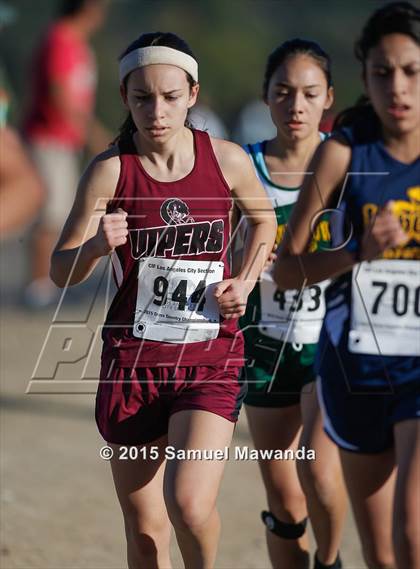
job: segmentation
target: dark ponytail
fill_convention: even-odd
[[[138,130],[133,120],[131,113],[129,112],[125,120],[119,128],[119,134],[112,144],[114,144],[121,140],[130,140],[134,134]]]
[[[380,131],[380,122],[369,99],[366,95],[361,95],[355,104],[355,105],[340,112],[334,119],[332,130],[337,130],[346,127],[352,127],[354,131],[354,134],[357,139],[368,138],[375,138]]]
[[[175,34],[168,32],[155,32],[142,34],[139,38],[132,42],[120,56],[119,61],[127,54],[139,48],[153,46],[163,46],[172,48],[187,54],[196,59],[192,51],[186,42]],[[121,141],[126,141],[131,139],[137,129],[130,112],[119,129],[119,134],[113,142],[115,144]],[[190,74],[186,73],[190,87],[194,86],[196,83]],[[126,88],[128,79],[128,74],[124,80],[124,87]],[[188,119],[185,126],[190,126]]]
[[[420,10],[408,2],[393,2],[380,8],[372,14],[363,28],[361,36],[355,45],[354,52],[357,59],[361,62],[364,76],[366,71],[366,62],[370,50],[378,44],[385,35],[397,33],[409,36],[418,44],[420,43]],[[364,95],[357,100],[355,105],[339,113],[334,122],[333,129],[337,129],[347,126],[352,126],[355,132],[355,136],[368,135],[375,136],[380,128],[380,122],[368,97]]]

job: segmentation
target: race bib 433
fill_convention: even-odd
[[[324,281],[301,290],[295,290],[279,291],[270,273],[265,271],[261,274],[260,285],[261,309],[261,321],[259,325],[260,332],[274,339],[305,344],[317,343],[325,313],[325,290],[330,281]]]

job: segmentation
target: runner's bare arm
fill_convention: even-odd
[[[309,167],[309,171],[316,173],[312,176],[308,176],[300,192],[298,200],[295,205],[284,236],[277,253],[278,257],[273,275],[280,289],[297,289],[346,272],[355,264],[355,255],[346,250],[324,251],[310,253],[306,252],[312,237],[312,222],[316,214],[327,207],[335,207],[331,202],[335,190],[341,186],[350,163],[351,151],[349,146],[338,140],[330,139],[320,146],[316,152]]]
[[[248,156],[240,147],[227,141],[213,140],[214,150],[223,174],[230,188],[236,203],[248,220],[248,229],[244,247],[241,266],[235,277],[223,281],[216,286],[214,294],[217,299],[221,315],[226,319],[237,318],[245,314],[248,296],[261,272],[274,243],[277,225],[275,215],[270,202],[267,197],[255,174]]]
[[[292,213],[285,235],[278,251],[278,259],[276,263],[273,276],[279,287],[284,290],[301,288],[326,279],[338,276],[348,271],[357,263],[364,260],[372,260],[382,253],[385,249],[403,244],[407,239],[407,235],[403,230],[397,217],[393,212],[391,202],[384,205],[373,219],[371,224],[365,228],[361,240],[361,247],[358,255],[343,248],[335,251],[322,251],[311,253],[306,252],[312,236],[312,221],[316,213],[329,206],[335,207],[336,204],[329,204],[336,189],[341,187],[350,163],[351,155],[351,148],[340,138],[332,138],[319,147],[309,168],[316,173],[304,183]]]
[[[52,255],[50,275],[55,284],[60,287],[80,283],[89,276],[101,257],[107,255],[117,246],[122,244],[126,241],[127,229],[126,214],[122,212],[113,214],[104,215],[107,203],[114,195],[118,180],[120,167],[120,163],[116,149],[109,149],[95,158],[84,173],[80,182],[74,204]]]
[[[244,241],[244,222],[246,222],[242,215],[240,210],[236,204],[232,208],[230,217],[231,229],[231,243],[230,243],[232,263],[232,274],[235,275],[239,273],[242,264]]]
[[[247,234],[245,242],[241,266],[236,278],[255,283],[259,276],[272,249],[276,235],[277,223],[273,208],[263,188],[256,175],[248,155],[238,145],[225,141],[217,140],[218,146],[215,145],[215,152],[225,178],[231,189],[235,202],[248,222]]]
[[[45,198],[42,182],[35,168],[31,162],[16,131],[8,126],[0,128],[0,239],[6,238],[16,230],[20,230],[35,217]]]

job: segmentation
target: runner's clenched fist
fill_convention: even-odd
[[[99,256],[104,256],[109,254],[117,247],[126,243],[128,234],[127,212],[120,208],[119,208],[113,213],[104,215],[100,220],[98,230],[94,238],[95,246],[98,251]]]
[[[362,245],[360,259],[369,261],[374,259],[380,255],[385,249],[403,245],[407,242],[408,236],[404,231],[398,219],[393,210],[393,202],[389,201],[378,213],[370,226],[366,228],[362,240]]]

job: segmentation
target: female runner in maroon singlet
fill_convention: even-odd
[[[120,59],[121,96],[130,113],[116,145],[94,159],[82,179],[74,205],[52,257],[51,276],[58,286],[77,284],[87,278],[101,257],[111,254],[118,290],[110,308],[103,332],[104,347],[96,407],[97,427],[114,452],[111,464],[116,490],[124,514],[129,568],[169,567],[170,522],[174,527],[185,565],[193,569],[214,567],[220,526],[215,503],[225,463],[210,452],[206,460],[184,459],[183,451],[215,451],[229,446],[245,388],[238,378],[243,359],[243,341],[236,322],[245,311],[246,301],[274,243],[276,227],[274,213],[244,151],[237,146],[184,126],[188,110],[194,105],[199,91],[197,63],[186,43],[173,34],[145,34],[129,46]],[[234,278],[228,264],[232,195],[251,224],[242,267]],[[121,460],[121,446],[133,445],[140,451],[137,460]],[[106,215],[94,217],[100,203]]]

